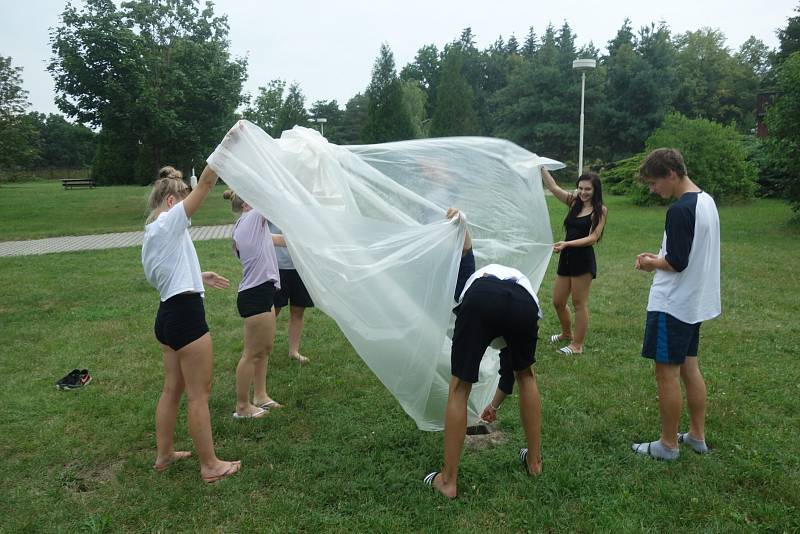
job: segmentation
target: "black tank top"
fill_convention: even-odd
[[[584,216],[578,217],[568,216],[565,223],[566,231],[565,241],[569,241],[579,239],[586,237],[590,234],[592,226],[592,212]]]

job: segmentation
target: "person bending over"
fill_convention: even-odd
[[[528,447],[519,450],[520,460],[528,475],[538,475],[542,470],[540,447],[541,404],[533,366],[540,314],[538,300],[527,278],[519,270],[496,264],[488,265],[476,271],[470,235],[466,232],[454,298],[456,319],[451,352],[451,377],[445,415],[444,444],[444,465],[441,472],[435,471],[425,477],[424,482],[451,499],[457,497],[457,476],[467,425],[467,402],[473,384],[478,381],[480,363],[486,349],[495,338],[503,338],[507,357],[520,390],[519,410]],[[456,209],[450,208],[446,215],[448,219],[461,215]]]

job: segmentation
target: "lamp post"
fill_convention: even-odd
[[[327,121],[327,119],[325,118],[312,118],[308,120],[311,122],[318,123],[320,126],[320,132],[323,137],[324,137],[324,125]]]
[[[578,174],[580,176],[583,170],[583,150],[584,128],[584,104],[585,82],[585,76],[586,72],[595,68],[596,66],[596,60],[592,59],[578,59],[573,61],[573,68],[581,73],[581,99],[580,120],[579,151]]]

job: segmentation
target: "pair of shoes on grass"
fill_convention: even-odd
[[[664,460],[674,460],[678,458],[680,452],[679,448],[675,448],[667,447],[660,439],[656,441],[632,444],[631,449],[637,454],[648,456],[655,459]],[[697,454],[705,454],[710,452],[705,440],[698,440],[691,436],[688,432],[678,433],[678,443],[689,445]]]
[[[60,379],[56,384],[57,389],[62,390],[69,390],[81,388],[90,383],[92,379],[87,369],[73,369],[72,371]]]

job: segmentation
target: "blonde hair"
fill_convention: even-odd
[[[178,170],[170,166],[165,166],[160,169],[148,198],[147,206],[150,211],[145,224],[149,224],[155,220],[156,215],[166,198],[171,195],[177,198],[183,199],[187,197],[190,191],[189,187],[183,180],[183,174]]]
[[[227,189],[223,194],[223,198],[231,201],[231,208],[233,212],[237,213],[241,213],[243,210],[244,200],[239,197],[233,190]]]

